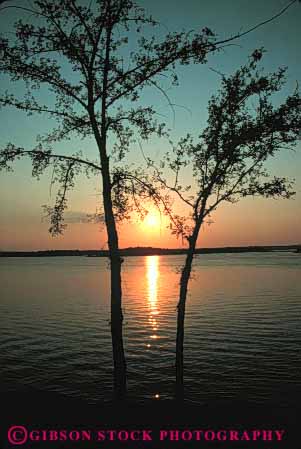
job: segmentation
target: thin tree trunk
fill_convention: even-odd
[[[123,325],[122,300],[121,268],[122,260],[120,256],[118,240],[118,236],[112,201],[112,186],[110,176],[109,158],[107,154],[106,143],[106,133],[104,124],[102,128],[102,134],[100,134],[95,117],[94,113],[90,111],[90,117],[100,156],[102,173],[102,191],[105,221],[108,239],[108,243],[110,262],[111,284],[111,332],[113,353],[114,375],[114,400],[120,400],[125,399],[127,387],[126,382],[126,364],[124,352],[122,327]],[[103,115],[102,124],[106,123]]]
[[[176,392],[175,390],[176,399],[182,401],[184,398],[184,338],[185,313],[188,285],[191,273],[193,259],[195,252],[196,244],[201,224],[201,222],[196,224],[194,231],[189,241],[189,246],[185,261],[184,267],[183,267],[180,280],[180,290],[179,301],[177,307],[177,324],[176,347]]]
[[[111,33],[113,28],[109,28],[107,32],[105,48],[105,62],[103,72],[102,99],[101,112],[101,128],[99,131],[94,108],[94,104],[92,75],[88,85],[89,105],[89,113],[92,127],[99,151],[102,175],[102,190],[105,221],[108,239],[108,243],[110,262],[111,284],[111,332],[113,353],[114,375],[114,400],[120,400],[125,399],[127,387],[126,382],[126,364],[124,352],[122,327],[123,325],[122,300],[121,268],[122,260],[120,256],[118,240],[118,235],[113,208],[112,197],[112,186],[110,172],[109,156],[107,154],[107,93],[108,75],[110,67]]]
[[[180,281],[180,295],[178,304],[177,309],[177,324],[176,347],[176,400],[183,400],[184,396],[184,366],[183,359],[184,337],[184,333],[185,313],[187,293],[188,284],[190,277],[193,258],[193,252],[189,247],[188,253],[186,257],[185,264],[182,271]]]
[[[102,159],[103,200],[106,226],[107,230],[110,262],[111,278],[111,330],[113,354],[114,372],[114,399],[119,400],[124,399],[126,394],[126,365],[124,352],[122,327],[123,323],[122,302],[121,266],[122,262],[119,251],[118,238],[115,219],[113,211],[109,170],[109,160],[107,156]]]
[[[118,241],[116,246],[115,241],[113,244],[116,248],[110,251],[111,277],[111,332],[113,352],[114,372],[114,396],[116,400],[124,399],[126,395],[126,365],[124,353],[122,327],[123,323],[122,304],[121,272],[121,263],[122,263],[118,248]],[[112,242],[108,245],[112,247]]]

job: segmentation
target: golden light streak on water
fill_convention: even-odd
[[[159,273],[158,266],[158,256],[147,256],[146,259],[147,274],[148,288],[148,297],[151,308],[151,311],[150,316],[154,314],[156,314],[157,310],[156,306],[157,304],[157,296],[158,284],[157,286]]]
[[[159,265],[159,256],[146,256],[146,271],[148,291],[149,313],[149,322],[151,327],[151,331],[158,331],[159,326],[157,320],[153,318],[154,316],[158,317],[159,313],[158,306],[158,300],[157,296],[158,292]],[[157,334],[153,334],[149,337],[154,340],[159,338]]]

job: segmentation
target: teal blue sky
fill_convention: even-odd
[[[277,100],[292,92],[298,82],[301,86],[300,45],[301,4],[296,3],[283,15],[274,21],[235,41],[218,53],[210,56],[206,65],[182,67],[178,70],[180,85],[167,90],[171,101],[176,104],[174,116],[166,100],[159,92],[148,89],[143,96],[142,104],[152,104],[163,117],[171,131],[171,137],[175,140],[188,132],[196,136],[206,122],[208,99],[219,87],[219,77],[213,70],[229,74],[245,63],[249,54],[256,48],[264,47],[266,51],[262,65],[269,72],[281,66],[288,66],[287,83]],[[50,171],[38,182],[30,178],[31,171],[29,161],[17,162],[14,173],[1,173],[0,184],[1,194],[0,249],[22,250],[56,248],[95,248],[105,246],[106,238],[103,230],[99,230],[97,226],[80,222],[86,213],[96,212],[100,198],[99,180],[86,180],[82,177],[70,197],[69,228],[63,237],[54,240],[47,232],[47,223],[41,221],[41,205],[54,202],[54,192],[50,195],[49,187]],[[295,189],[297,193],[293,200],[245,200],[236,206],[228,205],[223,207],[213,216],[214,225],[206,228],[199,243],[205,246],[222,246],[231,245],[300,243],[301,193],[300,169],[301,165],[301,143],[299,142],[294,153],[284,153],[269,164],[275,174],[296,178]],[[145,0],[138,2],[162,24],[155,31],[159,38],[167,31],[210,28],[222,39],[243,31],[277,13],[290,2],[283,0],[255,0],[251,3],[246,0],[188,0],[184,1],[160,0]],[[10,142],[29,148],[35,144],[35,136],[52,127],[45,116],[27,117],[22,113],[3,108],[0,112],[0,146]],[[134,222],[121,228],[121,245],[180,246],[181,242],[177,241],[161,228],[155,235],[148,233],[146,228],[137,231],[137,226]],[[168,147],[167,140],[152,139],[144,144],[144,152],[155,160],[161,158]],[[96,149],[93,141],[80,142],[73,140],[60,146],[59,149],[64,152],[82,149],[89,155],[96,157]],[[8,11],[0,14],[0,29],[8,32],[13,21],[22,12]],[[0,77],[1,91],[7,89],[22,94],[23,86],[11,84],[6,78]],[[127,161],[144,163],[138,144],[134,144]],[[51,101],[48,91],[40,91],[41,100]]]

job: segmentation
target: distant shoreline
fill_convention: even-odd
[[[58,257],[75,256],[98,257],[108,257],[108,250],[45,250],[41,251],[0,251],[0,257]],[[299,252],[301,251],[301,244],[296,244],[294,245],[284,245],[262,246],[223,247],[207,248],[200,248],[196,249],[196,254],[236,253],[257,252],[290,251]],[[185,249],[172,249],[164,248],[142,247],[131,247],[120,249],[121,256],[136,256],[159,255],[179,255],[184,254],[188,251]]]

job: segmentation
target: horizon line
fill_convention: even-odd
[[[195,251],[197,252],[206,251],[239,250],[262,250],[267,249],[265,250],[282,249],[297,249],[301,247],[301,243],[295,243],[293,244],[285,244],[263,245],[254,245],[232,246],[233,245],[210,247],[197,247]],[[82,249],[48,249],[26,250],[4,250],[0,249],[0,255],[11,254],[26,254],[49,253],[95,253],[108,254],[110,250],[106,249]],[[164,251],[172,253],[172,252],[185,253],[188,248],[180,247],[176,248],[158,247],[148,246],[131,246],[127,247],[119,248],[119,250],[123,252],[128,251],[132,252],[149,251]]]

